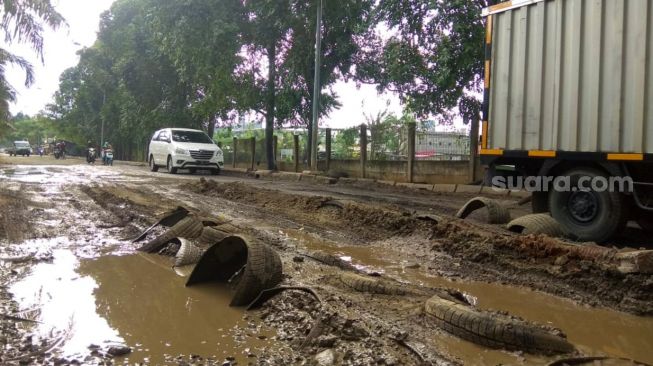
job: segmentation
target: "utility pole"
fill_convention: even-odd
[[[102,113],[100,110],[101,126],[101,141],[100,148],[103,148],[104,146],[104,116],[103,118]],[[104,107],[106,100],[106,89],[103,93],[103,102],[102,107]]]
[[[323,0],[317,0],[318,4],[317,8],[316,29],[315,63],[314,86],[312,117],[312,133],[311,156],[311,171],[318,171],[318,151],[317,147],[318,143],[319,107],[319,102],[321,91],[320,75],[321,63],[321,36],[322,14]]]

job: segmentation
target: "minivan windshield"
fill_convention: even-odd
[[[16,147],[28,147],[30,146],[29,143],[25,142],[16,142],[14,143]]]
[[[209,144],[213,144],[213,142],[206,133],[199,131],[172,130],[172,137],[173,141],[177,142],[200,143]]]

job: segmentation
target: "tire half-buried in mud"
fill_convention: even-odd
[[[564,235],[564,233],[559,223],[547,213],[541,213],[539,214],[534,214],[523,216],[511,221],[507,226],[508,230],[526,235],[537,234],[545,234],[551,237],[560,237]]]
[[[210,281],[231,282],[234,288],[234,293],[230,306],[244,306],[250,304],[263,290],[275,287],[282,281],[282,265],[279,255],[269,246],[259,241],[253,240],[247,240],[238,236],[230,236],[222,240],[208,249],[197,264],[185,286],[191,286],[198,283]]]
[[[153,253],[159,250],[173,238],[177,238],[194,239],[200,236],[203,228],[202,222],[192,216],[186,216],[168,230],[159,236],[141,246],[138,250],[149,253]]]
[[[512,350],[519,350],[534,353],[569,353],[574,351],[574,346],[564,338],[550,333],[540,328],[510,319],[497,314],[477,310],[465,305],[435,296],[426,301],[425,307],[425,313],[433,318],[439,327],[454,335],[477,344],[493,348],[502,348]]]

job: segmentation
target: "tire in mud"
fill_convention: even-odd
[[[243,306],[248,305],[257,298],[260,293],[264,290],[275,287],[282,281],[282,264],[278,253],[266,244],[255,240],[248,240],[239,236],[229,236],[207,249],[197,264],[186,282],[186,286],[192,286],[196,284],[213,281],[230,283],[234,293],[230,306]]]
[[[220,231],[213,228],[214,227],[204,226],[201,233],[197,240],[198,243],[203,246],[210,246],[217,243],[226,238],[226,237],[230,235]]]
[[[273,287],[279,284],[282,280],[282,264],[279,255],[269,246],[261,242],[255,241],[247,243],[248,251],[246,265],[241,277],[236,285],[234,294],[231,302],[231,306],[243,306],[248,305],[257,298],[262,291]]]
[[[564,338],[550,333],[535,326],[530,325],[496,314],[477,310],[465,305],[435,296],[426,301],[425,311],[435,322],[442,329],[453,335],[480,345],[492,348],[502,348],[512,350],[519,350],[534,353],[569,353],[574,351],[574,346]]]
[[[346,261],[335,255],[323,252],[318,251],[315,251],[302,255],[308,258],[312,259],[325,265],[339,268],[343,270],[350,271],[357,271],[356,267],[351,264],[350,262]]]
[[[200,259],[205,250],[197,246],[192,242],[186,239],[180,239],[181,244],[180,248],[175,256],[174,267],[179,267],[183,266],[197,263]]]
[[[485,207],[487,211],[487,219],[489,224],[507,224],[510,220],[510,213],[508,209],[495,200],[483,197],[476,197],[467,202],[458,212],[456,215],[457,218],[464,219],[468,217],[472,212]]]
[[[338,276],[338,278],[343,284],[352,289],[359,292],[386,295],[398,295],[402,296],[409,295],[424,295],[425,293],[409,287],[398,282],[351,273],[343,273]]]
[[[564,233],[559,223],[547,213],[541,213],[539,214],[533,214],[520,217],[510,222],[507,226],[508,230],[526,235],[537,234],[545,234],[551,237],[560,237],[564,235]]]
[[[159,250],[171,240],[175,238],[194,239],[199,237],[203,229],[202,222],[191,216],[186,216],[168,230],[159,236],[141,246],[138,250],[149,253],[153,253]]]

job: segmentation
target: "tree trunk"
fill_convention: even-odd
[[[207,133],[212,140],[214,138],[215,128],[215,117],[213,116],[211,116],[208,123]]]
[[[276,170],[275,156],[273,150],[274,119],[275,115],[275,89],[276,67],[275,60],[276,62],[276,40],[272,40],[268,46],[268,69],[267,91],[266,114],[265,145],[267,165],[268,170]]]

